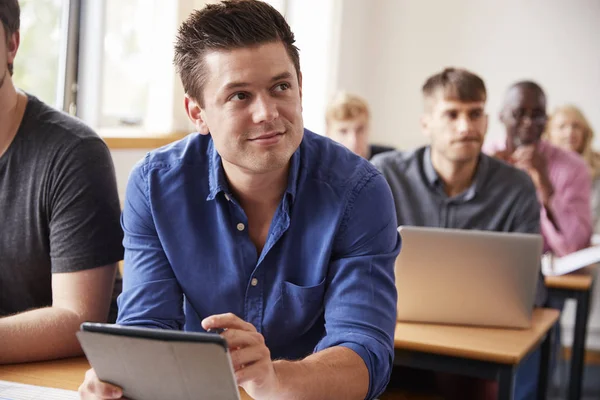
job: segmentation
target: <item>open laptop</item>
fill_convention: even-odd
[[[401,321],[517,328],[526,328],[530,326],[534,299],[539,273],[543,241],[541,235],[401,226],[398,230],[402,239],[402,247],[395,264],[396,284],[398,294],[397,319]]]

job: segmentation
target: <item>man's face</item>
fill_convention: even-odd
[[[484,139],[487,130],[488,118],[484,111],[484,101],[466,103],[455,100],[445,99],[442,94],[438,94],[435,99],[431,99],[429,111],[423,116],[421,122],[424,133],[430,139],[432,151],[452,162],[462,163],[474,160],[479,157]]]
[[[367,115],[362,114],[353,119],[345,120],[330,120],[327,125],[327,136],[343,145],[353,152],[365,158],[369,158],[369,119]]]
[[[511,89],[507,94],[503,110],[501,114],[501,120],[506,128],[508,138],[516,148],[521,145],[528,145],[536,143],[541,137],[547,121],[546,110],[546,99],[544,94],[532,88],[518,86]]]
[[[204,60],[207,71],[207,77],[203,92],[204,104],[202,108],[190,99],[185,99],[188,115],[200,133],[211,135],[217,150],[226,166],[233,165],[247,173],[258,174],[277,170],[287,165],[292,155],[300,145],[303,135],[303,125],[301,101],[301,82],[282,42],[273,42],[249,48],[241,48],[228,51],[214,51],[207,54]]]

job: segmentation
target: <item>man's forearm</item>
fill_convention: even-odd
[[[274,361],[274,367],[281,386],[281,394],[278,398],[293,400],[306,400],[335,399],[362,400],[366,397],[369,386],[369,373],[367,367],[361,357],[351,349],[339,346],[321,351],[310,356],[301,361]]]
[[[29,311],[0,319],[0,364],[25,362],[39,360],[43,360],[73,356],[83,354],[76,338],[75,333],[79,328],[80,323],[83,322],[82,317],[75,312],[71,310],[54,307],[48,307]]]

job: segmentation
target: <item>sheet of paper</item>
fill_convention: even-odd
[[[552,276],[563,275],[593,264],[600,262],[600,246],[593,246],[573,253],[563,257],[557,257],[546,253],[542,258],[542,271],[545,276]]]
[[[22,384],[5,381],[0,381],[0,400],[78,400],[79,398],[77,391],[72,391]]]

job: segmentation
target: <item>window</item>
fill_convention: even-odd
[[[59,67],[60,63],[59,56],[61,51],[63,18],[65,4],[64,0],[21,0],[21,44],[15,61],[14,80],[16,86],[36,96],[50,105],[59,106]]]
[[[130,126],[137,127],[143,126],[146,115],[149,90],[149,66],[152,62],[153,21],[156,2],[151,0],[107,0],[103,48],[104,52],[102,74],[102,97],[99,126],[103,128]]]
[[[213,0],[21,0],[21,46],[15,65],[15,81],[18,86],[54,106],[75,114],[103,136],[142,136],[163,135],[194,130],[182,107],[183,89],[172,64],[173,44],[178,27],[193,9],[202,7]],[[313,11],[319,0],[266,0],[289,19],[302,50],[302,62],[305,79],[304,108],[305,120],[310,128],[318,130],[329,85],[328,59],[330,39],[327,34],[333,7],[324,7],[316,18]]]

